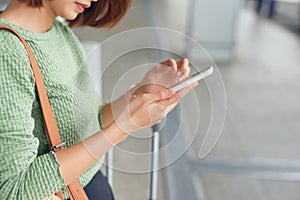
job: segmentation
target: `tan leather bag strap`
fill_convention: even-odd
[[[65,148],[65,144],[62,143],[58,129],[51,107],[43,81],[42,76],[35,58],[30,48],[25,40],[20,34],[10,27],[2,25],[0,25],[0,29],[5,29],[15,34],[20,40],[23,44],[28,54],[30,61],[31,67],[33,71],[34,76],[37,90],[40,101],[44,122],[49,144],[53,151],[58,151]],[[80,183],[78,178],[66,187],[69,195],[70,200],[89,200],[85,192]],[[55,194],[63,200],[62,192],[60,191]]]

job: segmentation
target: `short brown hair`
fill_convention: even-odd
[[[115,26],[125,15],[130,6],[131,2],[131,0],[99,0],[96,2],[91,2],[91,6],[89,8],[85,9],[83,13],[81,13],[73,20],[68,20],[68,25],[71,27],[77,27],[88,26],[98,28],[111,28]],[[24,2],[28,5],[34,7],[41,7],[42,5],[42,1],[44,0],[19,0],[20,2]]]

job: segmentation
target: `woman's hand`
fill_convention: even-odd
[[[182,89],[174,94],[170,89],[165,89],[158,92],[152,93],[148,93],[140,94],[131,98],[128,102],[123,111],[115,121],[121,131],[126,134],[130,134],[134,132],[158,123],[171,111],[170,106],[175,104],[195,87],[199,84],[195,83]]]
[[[134,95],[139,96],[143,94],[150,94],[157,93],[166,89],[170,87],[184,78],[188,77],[190,70],[188,66],[188,59],[183,59],[177,62],[173,59],[169,59],[161,63],[156,66],[146,74],[141,82],[132,88],[123,96],[106,105],[102,108],[102,112],[101,117],[102,127],[104,128],[108,126],[114,122],[123,111],[127,104],[129,99]],[[176,102],[171,105],[169,105],[166,111],[169,112],[177,105],[178,101],[174,101]]]
[[[190,71],[188,59],[184,58],[177,62],[173,59],[170,59],[162,62],[156,66],[148,72],[147,72],[142,81],[133,88],[131,90],[132,94],[139,95],[137,94],[149,93],[158,92],[164,89],[168,88],[182,80],[188,77]]]
[[[174,59],[170,59],[162,62],[156,66],[145,75],[142,81],[133,88],[132,87],[131,92],[133,95],[137,95],[147,93],[153,93],[161,91],[165,89],[169,88],[175,84],[188,77],[190,72],[189,62],[188,59],[184,58],[176,62]],[[175,108],[178,102],[175,102],[175,103],[169,106],[167,110],[168,112]]]

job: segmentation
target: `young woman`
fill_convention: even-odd
[[[197,84],[192,85],[174,94],[158,84],[175,83],[189,74],[188,60],[184,59],[176,63],[173,59],[163,62],[167,66],[157,66],[147,73],[142,82],[118,99],[102,107],[97,105],[96,111],[92,83],[84,64],[85,56],[78,40],[69,27],[87,26],[98,28],[111,28],[116,25],[125,14],[130,5],[130,0],[11,0],[7,8],[0,13],[0,25],[6,25],[19,32],[29,45],[39,65],[56,122],[62,139],[66,144],[67,148],[57,152],[49,151],[39,100],[35,87],[35,82],[27,54],[22,44],[16,36],[7,30],[0,30],[0,102],[1,106],[0,115],[0,199],[44,199],[62,189],[64,198],[69,199],[65,187],[78,177],[87,194],[90,199],[113,199],[113,195],[109,186],[99,170],[103,161],[103,156],[112,147],[126,138],[129,134],[159,122],[171,110],[176,106],[178,100],[194,88]],[[68,27],[56,20],[57,15],[67,20]]]

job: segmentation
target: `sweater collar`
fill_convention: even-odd
[[[0,18],[0,24],[8,26],[14,29],[15,30],[24,37],[25,40],[47,40],[52,38],[57,37],[57,36],[56,32],[58,31],[57,28],[57,23],[60,23],[56,20],[55,20],[52,26],[47,32],[41,33],[31,31],[18,26],[2,18]]]

